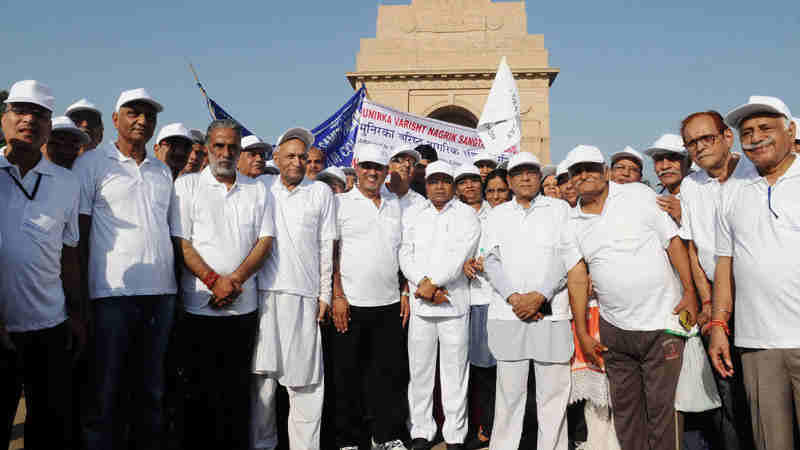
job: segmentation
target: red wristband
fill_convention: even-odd
[[[708,328],[719,327],[723,328],[724,331],[726,335],[730,335],[730,331],[728,326],[726,322],[721,320],[710,320],[708,324]]]
[[[219,279],[220,275],[213,271],[210,271],[202,281],[209,289],[213,289],[213,287],[216,282]]]

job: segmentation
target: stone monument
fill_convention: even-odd
[[[379,5],[375,38],[363,38],[356,61],[356,71],[345,74],[355,90],[366,85],[368,98],[376,102],[400,110],[469,127],[476,127],[502,55],[506,56],[517,83],[521,99],[522,121],[522,149],[536,154],[543,163],[550,162],[549,89],[560,70],[548,66],[548,52],[544,45],[543,35],[528,35],[524,1],[495,3],[490,0],[412,0],[409,5]]]

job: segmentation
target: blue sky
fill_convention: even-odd
[[[56,112],[61,112],[73,101],[86,96],[106,112],[106,137],[115,136],[109,117],[120,90],[146,86],[166,107],[158,126],[179,120],[192,127],[205,128],[210,118],[187,67],[187,57],[193,62],[209,94],[247,127],[271,141],[293,124],[313,128],[337,109],[353,92],[343,74],[354,69],[360,37],[374,37],[378,2],[374,0],[225,2],[195,1],[185,3],[144,0],[132,3],[108,1],[60,2],[13,2],[2,6],[0,87],[21,79],[38,79],[51,86],[56,96]],[[779,96],[800,116],[800,11],[795,0],[765,2],[673,0],[643,7],[636,2],[549,2],[527,1],[528,33],[543,34],[550,53],[550,65],[562,69],[550,92],[552,157],[556,163],[576,144],[594,144],[609,154],[629,144],[640,151],[663,133],[677,130],[680,119],[690,112],[713,108],[725,113],[754,94]],[[393,0],[384,3],[409,3]]]

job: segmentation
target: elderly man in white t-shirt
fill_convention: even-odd
[[[119,412],[127,407],[126,417],[133,418],[132,428],[141,447],[150,448],[160,445],[164,428],[163,403],[165,389],[164,358],[173,322],[176,290],[174,257],[168,222],[168,211],[172,197],[173,179],[170,168],[147,152],[146,145],[155,131],[157,114],[164,109],[146,90],[141,88],[121,92],[112,119],[119,138],[80,156],[74,164],[73,171],[81,182],[80,212],[82,267],[88,274],[88,294],[94,309],[95,352],[93,361],[94,389],[84,429],[88,449],[106,449],[114,447],[113,432],[125,419]],[[131,395],[135,402],[119,403]]]
[[[684,339],[665,333],[666,325],[675,321],[674,314],[685,314],[685,322],[693,325],[697,312],[697,302],[687,252],[673,220],[657,206],[654,192],[641,183],[618,184],[608,181],[608,170],[601,152],[594,146],[578,146],[568,154],[570,176],[581,198],[568,223],[569,233],[584,260],[570,272],[568,284],[577,338],[587,358],[599,365],[598,357],[602,352],[608,376],[616,431],[622,450],[674,449],[676,428],[674,403],[684,344]],[[589,268],[600,311],[600,344],[587,332],[586,311],[588,292],[586,287]]]
[[[611,181],[621,184],[636,182],[640,182],[642,178],[643,172],[644,161],[641,154],[630,146],[626,146],[624,149],[611,155]]]
[[[411,206],[425,202],[425,197],[414,191],[411,187],[414,177],[415,166],[419,163],[421,157],[418,151],[412,145],[404,144],[392,149],[389,155],[389,174],[386,182],[382,189],[382,193],[390,192],[396,195],[404,212]]]
[[[665,134],[658,138],[644,153],[652,158],[655,172],[662,186],[660,194],[656,199],[658,206],[670,215],[680,227],[682,213],[680,201],[681,183],[684,178],[689,172],[691,164],[681,136],[674,134]]]
[[[209,165],[199,173],[188,174],[176,180],[170,218],[170,227],[175,245],[181,251],[183,264],[181,280],[184,314],[181,328],[187,395],[184,404],[186,420],[184,445],[188,448],[199,448],[212,441],[227,448],[246,450],[250,449],[251,365],[258,315],[258,299],[255,274],[269,254],[275,232],[271,202],[264,184],[237,172],[237,160],[241,151],[239,126],[230,119],[214,120],[208,128]]]
[[[332,316],[336,330],[330,342],[335,361],[334,367],[336,442],[340,449],[358,449],[365,416],[372,413],[371,433],[372,448],[382,450],[396,449],[405,450],[403,442],[405,410],[397,405],[404,403],[407,380],[401,374],[407,370],[404,327],[408,321],[409,301],[406,295],[401,300],[398,278],[399,263],[398,254],[402,234],[401,221],[402,213],[396,195],[380,191],[388,171],[388,156],[380,146],[369,144],[360,148],[357,168],[358,184],[353,190],[336,196],[339,239],[335,245],[334,259]]]
[[[800,319],[800,266],[796,263],[800,249],[800,162],[792,147],[796,130],[788,107],[778,97],[752,96],[747,103],[731,111],[725,118],[726,123],[737,130],[744,154],[753,164],[754,168],[726,182],[721,189],[716,217],[715,254],[717,258],[713,284],[710,355],[715,368],[724,377],[734,376],[735,371],[730,352],[728,321],[735,310],[735,334],[734,343],[741,355],[743,380],[750,406],[755,444],[759,450],[795,449],[793,422],[797,416],[800,402],[800,334],[796,325]]]
[[[448,447],[454,449],[462,448],[467,432],[468,347],[469,341],[469,283],[462,271],[463,263],[473,255],[480,235],[480,225],[473,209],[454,198],[454,171],[447,162],[437,161],[427,165],[425,182],[428,200],[406,210],[403,216],[403,234],[400,252],[400,265],[412,291],[411,314],[408,336],[408,349],[410,376],[409,396],[412,449],[429,449],[437,432],[437,425],[433,416],[433,390],[438,348],[443,409],[445,418],[442,433]]]
[[[276,411],[275,397],[277,382],[286,387],[289,395],[290,409],[288,422],[289,446],[293,449],[319,449],[324,383],[320,323],[325,319],[331,299],[333,243],[337,236],[334,194],[325,184],[305,178],[307,154],[315,138],[307,129],[291,128],[278,139],[275,160],[281,175],[263,175],[259,178],[268,188],[274,200],[275,242],[272,255],[258,273],[260,317],[259,331],[253,362],[256,394],[253,417],[254,448],[275,448],[277,444]]]
[[[489,307],[488,326],[489,347],[497,362],[497,389],[494,426],[491,442],[491,449],[517,448],[522,434],[530,364],[532,359],[535,373],[538,428],[537,448],[550,450],[563,449],[568,447],[566,413],[570,390],[570,362],[574,349],[569,320],[569,303],[565,295],[556,299],[555,294],[563,283],[568,270],[575,266],[581,258],[576,249],[567,245],[565,224],[569,216],[569,205],[562,200],[540,195],[541,165],[533,153],[521,152],[512,157],[508,165],[510,187],[515,194],[513,200],[500,205],[491,211],[487,220],[485,244],[487,254],[485,267],[489,280],[500,295],[493,298]]]

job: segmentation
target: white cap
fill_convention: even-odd
[[[269,144],[263,142],[258,136],[254,135],[244,136],[241,140],[241,146],[242,150],[253,147],[262,147],[266,149],[270,148]]]
[[[54,97],[49,87],[35,80],[23,80],[15,83],[11,86],[8,97],[4,103],[8,104],[13,103],[30,103],[35,104],[47,109],[52,112],[54,109]]]
[[[795,125],[796,131],[795,137],[795,141],[800,141],[800,118],[796,117],[793,117],[793,121]]]
[[[676,153],[687,157],[687,152],[683,140],[681,136],[674,134],[664,134],[653,143],[644,153],[652,158],[659,154],[664,153]]]
[[[569,152],[566,159],[568,161],[567,168],[571,167],[576,164],[583,163],[596,163],[605,164],[605,160],[603,154],[597,147],[588,145],[578,145]]]
[[[96,113],[102,117],[102,113],[98,107],[94,104],[90,102],[85,98],[82,98],[71,105],[67,108],[64,114],[67,115],[79,111],[91,111]]]
[[[487,152],[480,152],[472,158],[472,164],[476,164],[480,161],[488,161],[493,163],[497,166],[497,158],[493,155]]]
[[[416,150],[414,145],[406,144],[401,145],[394,148],[389,156],[389,159],[393,158],[398,155],[405,154],[412,156],[418,163],[421,159],[421,154]]]
[[[345,174],[346,175],[356,175],[356,171],[355,168],[348,166],[347,166],[340,167]]]
[[[122,92],[119,97],[116,104],[115,111],[119,112],[120,108],[128,103],[135,101],[142,101],[151,104],[156,110],[156,112],[162,112],[164,108],[161,104],[154,99],[145,88],[136,88],[138,89],[127,90]]]
[[[365,144],[358,147],[357,156],[358,163],[372,162],[384,166],[388,165],[389,158],[384,148],[375,144]]]
[[[428,164],[425,171],[425,177],[426,179],[435,174],[440,173],[448,175],[452,178],[454,174],[453,169],[449,164],[441,160],[438,160]]]
[[[299,139],[305,144],[306,150],[310,149],[314,142],[314,137],[312,133],[308,130],[304,128],[299,127],[295,127],[290,129],[285,132],[279,137],[275,146],[279,146],[285,142],[292,139]]]
[[[780,114],[787,118],[792,118],[790,110],[783,101],[775,97],[765,96],[750,96],[747,103],[739,106],[730,111],[725,117],[725,124],[737,130],[742,120],[757,113],[769,113]]]
[[[642,167],[644,166],[644,161],[642,155],[637,151],[630,146],[626,146],[623,150],[615,153],[611,156],[610,160],[612,165],[619,159],[626,157],[632,158],[638,161],[639,166]]]
[[[69,117],[65,116],[54,117],[51,121],[52,127],[52,132],[61,131],[68,132],[78,136],[81,140],[81,143],[84,145],[88,144],[91,140],[88,134],[84,132],[79,128],[76,125]]]
[[[162,127],[157,136],[156,141],[157,144],[161,143],[161,141],[170,137],[181,137],[186,139],[194,143],[194,139],[188,129],[181,123],[172,123]]]
[[[555,176],[556,172],[556,166],[550,164],[541,167],[542,179],[552,175]]]
[[[456,182],[461,178],[467,176],[473,175],[479,177],[481,176],[480,171],[475,165],[470,163],[466,163],[456,168],[454,172],[454,179]]]
[[[510,171],[519,166],[524,165],[532,165],[541,168],[541,165],[537,157],[529,152],[521,151],[516,154],[512,156],[508,164],[507,170]]]
[[[558,177],[564,174],[568,174],[569,161],[566,157],[564,160],[560,162],[557,166],[556,173],[556,177]]]
[[[325,178],[332,178],[337,180],[341,182],[346,185],[347,181],[346,176],[340,167],[332,166],[325,169],[318,174],[316,178],[317,181],[324,181]]]

